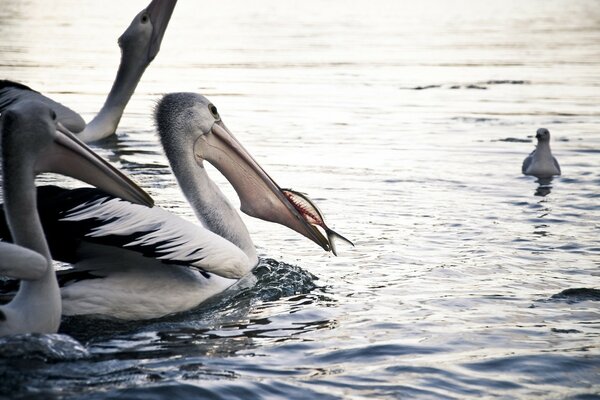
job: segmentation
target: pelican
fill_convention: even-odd
[[[152,206],[152,199],[131,181],[86,147],[57,123],[55,112],[44,103],[33,101],[23,101],[6,110],[0,118],[0,126],[2,145],[2,155],[4,206],[6,219],[14,244],[0,243],[1,260],[0,273],[22,280],[18,292],[11,302],[0,307],[0,335],[24,333],[55,333],[58,329],[61,317],[61,301],[59,288],[51,261],[50,254],[36,209],[36,190],[34,181],[35,175],[41,172],[56,172],[77,178],[137,204]]]
[[[115,132],[124,110],[145,70],[157,54],[169,21],[177,0],[153,0],[145,9],[138,13],[124,33],[120,36],[118,43],[121,49],[121,60],[115,80],[103,106],[97,115],[87,124],[79,114],[67,107],[22,84],[5,80],[0,81],[0,113],[17,102],[25,100],[36,100],[44,103],[54,110],[57,115],[57,120],[66,128],[77,135],[79,139],[85,142],[96,141],[109,136]]]
[[[522,166],[522,173],[526,175],[531,175],[540,178],[549,178],[556,175],[561,175],[561,170],[558,162],[551,152],[550,145],[550,132],[544,128],[539,128],[536,133],[536,137],[538,142],[535,150],[524,159]]]
[[[111,196],[92,188],[69,190],[52,187],[40,187],[38,191],[39,211],[54,258],[74,263],[74,270],[61,277],[64,315],[92,315],[129,320],[155,318],[190,309],[232,285],[256,266],[258,259],[252,239],[240,216],[206,172],[204,162],[208,161],[216,167],[232,185],[240,199],[242,211],[254,217],[282,224],[309,238],[327,251],[331,250],[331,242],[288,199],[279,187],[240,144],[222,121],[215,106],[202,95],[191,93],[177,93],[164,96],[157,105],[155,115],[158,133],[168,160],[183,192],[194,211],[201,225],[190,222],[156,207],[149,209]]]

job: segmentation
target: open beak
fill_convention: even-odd
[[[57,173],[75,178],[97,187],[113,195],[134,203],[150,207],[154,205],[153,199],[130,179],[95,153],[59,123],[57,123],[57,130],[53,145],[49,148],[38,158],[35,167],[37,173],[46,172],[52,172]]]
[[[294,230],[315,242],[326,251],[330,250],[329,240],[314,226],[308,223],[283,194],[280,188],[237,140],[221,121],[217,121],[213,125],[210,132],[198,138],[194,146],[194,151],[197,158],[201,160],[207,160],[219,170],[233,186],[241,202],[241,210],[248,215],[264,220],[281,224]]]
[[[161,43],[177,1],[178,0],[153,0],[146,9],[148,15],[153,28],[148,55],[150,61],[152,61],[159,52]]]

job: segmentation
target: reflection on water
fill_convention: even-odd
[[[260,268],[238,287],[189,312],[139,324],[81,318],[64,320],[61,331],[82,343],[89,355],[79,359],[0,360],[0,392],[10,397],[107,398],[584,398],[597,395],[600,364],[597,291],[600,286],[599,194],[600,116],[598,109],[600,8],[595,0],[418,2],[358,1],[298,2],[229,0],[208,5],[179,1],[158,55],[144,75],[115,136],[95,145],[94,149],[133,176],[164,208],[195,221],[195,217],[179,190],[154,133],[151,110],[161,93],[193,90],[211,98],[233,132],[280,185],[310,194],[333,228],[356,243],[356,248],[340,247],[337,259],[286,228],[244,217],[263,260]],[[120,57],[116,39],[141,6],[140,2],[59,1],[49,5],[38,0],[6,1],[0,9],[0,77],[21,81],[78,110],[88,121],[99,109],[111,84]],[[532,131],[544,125],[554,133],[553,150],[564,171],[550,182],[520,175],[521,161],[531,151]],[[37,181],[77,185],[74,181],[47,175]],[[225,179],[209,171],[221,185]]]
[[[535,190],[535,196],[544,197],[548,195],[549,195],[552,190],[552,178],[539,178],[535,181],[538,185],[538,186]]]
[[[544,197],[551,193],[552,185],[551,186],[552,180],[552,178],[538,178],[535,183],[538,183],[538,187],[536,189],[534,194],[535,196]]]

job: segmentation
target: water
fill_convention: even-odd
[[[176,186],[153,130],[151,108],[162,92],[193,91],[207,95],[218,107],[224,121],[280,185],[308,193],[321,208],[332,227],[355,242],[355,249],[340,243],[337,259],[286,228],[245,217],[263,261],[252,278],[194,311],[154,321],[124,324],[107,321],[65,320],[61,329],[86,347],[64,352],[65,337],[42,352],[34,341],[31,353],[0,359],[0,384],[4,398],[326,398],[563,398],[584,399],[600,396],[600,109],[600,4],[596,1],[411,1],[265,1],[179,2],[157,58],[148,69],[124,115],[117,136],[93,148],[140,181],[160,205],[193,220],[193,215]],[[78,110],[88,121],[98,110],[112,82],[119,56],[116,39],[145,2],[26,1],[5,1],[0,12],[0,76],[25,83]],[[552,131],[552,148],[564,173],[547,185],[520,174],[520,163],[533,148],[533,134],[542,125]],[[55,182],[57,177],[43,177],[40,182]]]

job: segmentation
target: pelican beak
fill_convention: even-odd
[[[161,43],[177,1],[178,0],[154,0],[147,6],[146,11],[152,25],[152,34],[150,42],[150,46],[148,52],[148,58],[151,62],[159,52]]]
[[[153,199],[130,179],[91,150],[61,124],[57,122],[57,130],[53,144],[37,159],[35,167],[36,173],[47,172],[57,173],[75,178],[97,187],[113,195],[134,203],[150,207],[154,205]]]
[[[194,145],[195,156],[201,161],[206,160],[217,168],[233,186],[241,202],[241,210],[248,215],[264,220],[281,224],[290,228],[310,239],[327,251],[331,250],[329,242],[317,228],[306,221],[284,195],[281,189],[253,158],[226,127],[221,121],[216,121],[208,133],[199,137]]]

